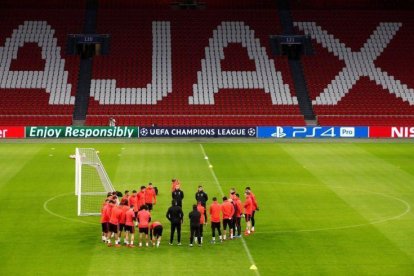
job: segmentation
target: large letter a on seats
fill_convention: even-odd
[[[26,21],[16,29],[14,29],[11,37],[6,39],[4,46],[0,48],[0,88],[13,89],[17,88],[44,89],[50,94],[49,101],[49,105],[72,104],[75,102],[75,97],[70,95],[72,87],[68,80],[68,71],[65,71],[65,60],[61,56],[61,49],[57,44],[57,39],[53,37],[55,30],[45,21]],[[13,59],[17,59],[18,55],[18,50],[26,43],[32,43],[35,42],[42,49],[42,57],[45,61],[45,66],[44,71],[10,71],[10,67]]]
[[[254,31],[242,22],[223,22],[217,29],[213,31],[213,38],[209,40],[209,46],[205,48],[205,58],[201,62],[201,70],[197,74],[197,84],[193,84],[193,96],[189,96],[189,104],[200,105],[210,105],[214,104],[214,93],[218,93],[220,89],[264,89],[265,92],[271,94],[272,103],[275,105],[290,105],[297,104],[296,97],[291,96],[289,86],[283,83],[282,77],[280,72],[276,71],[274,61],[268,58],[265,48],[261,46],[259,39],[255,38]],[[247,49],[249,58],[255,61],[256,71],[222,71],[220,63],[225,57],[223,49],[230,43],[239,43]]]

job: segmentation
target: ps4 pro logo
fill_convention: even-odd
[[[346,137],[355,137],[355,127],[325,127],[321,126],[311,127],[283,127],[277,126],[275,132],[271,134],[272,137],[277,138],[285,138],[283,137],[290,138],[288,137],[295,138],[325,138]]]

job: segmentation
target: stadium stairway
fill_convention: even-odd
[[[87,57],[85,58],[81,58],[79,72],[77,90],[74,109],[73,120],[73,125],[83,125],[86,119],[88,108],[90,89],[91,84],[92,72],[93,61],[92,57]],[[88,0],[86,6],[84,28],[83,32],[86,34],[92,34],[96,33],[97,12],[98,4],[98,0]]]
[[[311,125],[316,125],[316,117],[313,111],[312,103],[307,90],[306,82],[302,66],[300,59],[289,57],[288,60],[289,67],[296,93],[300,110],[304,116],[306,124]],[[294,27],[292,17],[289,8],[289,0],[277,0],[278,7],[278,11],[281,25],[283,30],[283,34],[288,35],[294,35]]]
[[[88,107],[89,93],[91,80],[92,62],[93,64],[92,58],[84,58],[86,59],[81,59],[80,63],[80,67],[78,79],[78,86],[76,95],[74,111],[73,118],[74,121],[77,121],[77,124],[82,124],[82,120],[84,122],[87,113]]]

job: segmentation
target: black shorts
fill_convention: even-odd
[[[119,230],[120,232],[127,231],[125,229],[126,225],[124,224],[119,224]]]
[[[163,228],[161,225],[157,225],[159,226],[154,227],[153,231],[153,235],[156,239],[157,238],[162,236]]]
[[[132,226],[125,225],[125,231],[128,232],[132,233],[132,235],[135,231],[135,227],[133,226]]]
[[[211,227],[212,229],[217,228],[215,229],[220,229],[220,222],[211,222]]]
[[[139,228],[139,233],[144,233],[148,235],[148,227],[144,228]]]
[[[108,222],[103,222],[105,223],[101,223],[102,227],[102,232],[104,233],[108,233]]]
[[[246,214],[245,217],[245,221],[248,222],[251,220],[251,215],[250,214]]]
[[[118,225],[110,223],[109,224],[109,231],[114,233],[118,233]]]
[[[223,219],[223,229],[226,230],[227,228],[228,225],[230,229],[232,226],[232,220],[230,219]]]
[[[151,203],[146,203],[147,207],[148,207],[148,211],[151,211],[153,208],[153,204]]]

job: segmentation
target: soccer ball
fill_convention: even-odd
[[[208,160],[208,157],[206,155],[204,159],[207,160]]]
[[[213,168],[213,165],[209,165],[209,168]]]

